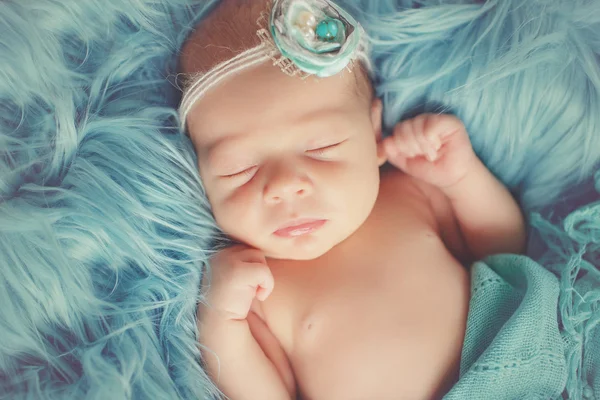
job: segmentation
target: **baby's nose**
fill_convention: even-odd
[[[300,198],[308,196],[312,193],[313,186],[308,177],[304,176],[297,171],[287,168],[284,169],[280,167],[273,175],[269,181],[265,184],[264,191],[264,197],[266,202],[274,204],[287,200],[291,200],[295,198]]]

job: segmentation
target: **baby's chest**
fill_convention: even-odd
[[[452,257],[436,234],[428,231],[417,232],[395,239],[383,238],[369,246],[352,246],[339,254],[332,254],[315,262],[272,268],[275,281],[275,289],[269,298],[262,306],[265,319],[288,353],[309,351],[312,347],[320,347],[323,341],[343,338],[354,339],[376,336],[381,332],[397,332],[407,325],[413,330],[430,324],[421,317],[424,311],[430,316],[444,312],[444,306],[452,292],[460,291],[468,280],[466,269]]]
[[[388,390],[391,399],[398,394],[400,378],[407,398],[420,398],[425,388],[431,388],[440,383],[441,377],[450,366],[458,362],[461,348],[468,303],[468,279],[465,269],[451,257],[438,238],[425,232],[417,232],[398,241],[374,244],[368,249],[347,252],[345,257],[328,257],[304,268],[274,269],[276,289],[264,305],[265,317],[271,330],[286,352],[300,388],[307,398],[349,399],[377,391]],[[379,392],[382,398],[387,398],[387,393]]]

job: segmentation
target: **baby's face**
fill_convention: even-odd
[[[379,190],[379,167],[385,160],[380,143],[381,102],[371,103],[354,90],[355,76],[347,71],[326,79],[289,77],[269,64],[245,71],[213,89],[197,103],[187,119],[188,128],[198,156],[199,170],[216,220],[222,230],[231,237],[263,251],[268,258],[304,260],[317,258],[348,237],[365,221],[372,209]]]

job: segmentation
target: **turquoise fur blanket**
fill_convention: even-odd
[[[196,340],[195,313],[199,284],[216,230],[197,172],[190,143],[177,131],[177,54],[188,32],[215,1],[187,0],[5,0],[0,2],[0,399],[205,399],[217,393],[202,370]],[[489,399],[544,398],[599,399],[600,245],[600,150],[600,2],[596,0],[378,0],[344,0],[372,37],[377,93],[384,99],[386,128],[401,119],[423,111],[455,113],[465,122],[478,156],[512,189],[528,216],[531,238],[528,256],[499,255],[472,266],[473,294],[460,381],[447,398]]]

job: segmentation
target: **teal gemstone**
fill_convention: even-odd
[[[332,37],[334,38],[337,36],[338,32],[338,25],[336,20],[331,20],[329,21],[328,22],[328,30]]]
[[[316,29],[316,33],[319,38],[323,40],[324,40],[328,39],[329,31],[328,21],[322,21],[317,25]]]
[[[319,39],[329,41],[336,39],[339,31],[339,27],[338,25],[339,21],[335,19],[328,19],[320,22],[317,26],[315,32]]]

